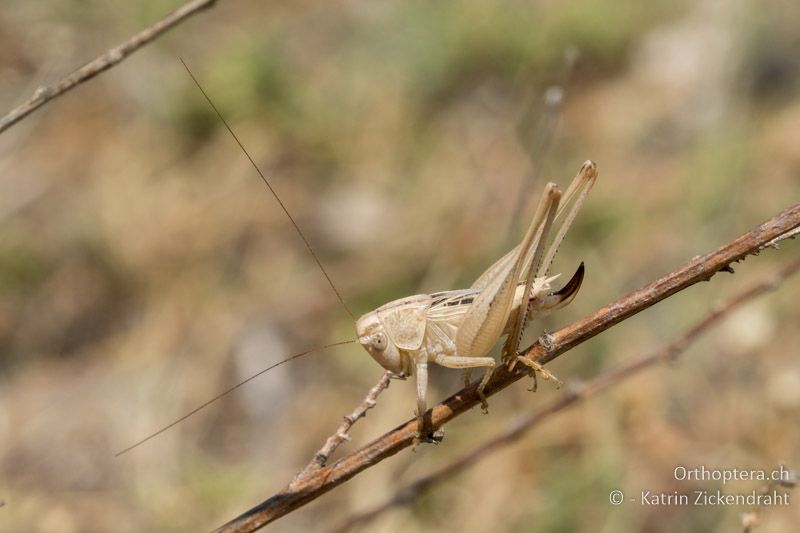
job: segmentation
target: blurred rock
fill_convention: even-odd
[[[795,409],[800,408],[800,367],[795,367],[775,369],[768,378],[767,387],[769,398],[778,407],[789,409]]]
[[[724,323],[719,339],[725,350],[736,354],[746,354],[754,351],[773,338],[776,328],[775,321],[766,307],[762,304],[756,304],[742,308],[731,315]]]
[[[381,239],[386,226],[385,221],[394,210],[386,196],[381,194],[376,188],[361,184],[347,184],[336,189],[322,199],[317,224],[319,231],[329,240],[329,246],[339,249],[348,250],[362,249]]]

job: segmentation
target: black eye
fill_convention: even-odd
[[[372,343],[375,348],[379,350],[384,350],[387,345],[387,340],[385,334],[380,331],[373,336]]]

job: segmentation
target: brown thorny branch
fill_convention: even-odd
[[[304,477],[310,475],[315,471],[323,467],[330,456],[341,443],[351,440],[347,433],[359,418],[366,416],[366,411],[374,407],[378,396],[389,386],[392,375],[393,373],[386,371],[376,385],[371,388],[368,393],[363,402],[349,414],[344,416],[344,420],[337,429],[335,433],[328,438],[323,446],[315,455],[313,460],[295,477]]]
[[[542,337],[524,351],[523,355],[540,364],[545,364],[603,331],[690,286],[701,281],[709,281],[719,270],[732,271],[730,265],[760,251],[793,233],[800,225],[800,203],[793,206],[729,243],[703,256],[696,257],[686,264],[640,289],[553,333]],[[411,419],[329,466],[324,466],[325,453],[329,453],[346,438],[344,433],[339,431],[314,458],[284,489],[216,530],[217,533],[247,532],[256,530],[306,504],[365,470],[413,444],[417,428],[416,419]],[[480,404],[475,382],[430,409],[425,415],[433,431],[454,418]],[[520,365],[512,372],[502,365],[495,371],[484,391],[487,396],[491,396],[528,374],[528,370]],[[378,390],[383,382],[389,383],[386,375],[373,390]],[[350,422],[346,420],[339,429],[349,428]],[[375,399],[368,397],[363,404],[368,404]],[[355,413],[366,412],[358,408]]]
[[[116,65],[133,53],[198,12],[213,6],[217,0],[191,0],[162,19],[141,31],[119,45],[108,50],[93,60],[76,70],[53,85],[38,87],[30,98],[0,118],[0,134],[4,131],[50,101]]]
[[[337,533],[363,526],[390,509],[411,503],[434,485],[452,477],[493,453],[516,442],[531,429],[557,413],[626,380],[659,363],[674,360],[704,333],[742,305],[766,293],[777,289],[782,282],[800,269],[800,258],[795,258],[780,269],[720,305],[713,308],[709,314],[671,341],[652,351],[636,358],[587,382],[570,386],[566,394],[528,414],[522,415],[501,433],[489,439],[451,463],[427,475],[400,489],[387,501],[363,512],[352,515],[331,531]]]

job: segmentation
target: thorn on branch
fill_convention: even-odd
[[[545,331],[539,338],[538,341],[548,355],[553,351],[555,338],[551,333]]]
[[[35,91],[32,98],[37,101],[49,98],[52,93],[53,89],[48,86],[38,86]]]

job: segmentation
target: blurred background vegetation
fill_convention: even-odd
[[[474,0],[449,3],[411,1],[221,2],[103,75],[52,103],[0,137],[0,501],[0,531],[187,531],[213,528],[285,485],[383,372],[357,345],[332,349],[275,369],[165,434],[117,459],[113,454],[266,365],[309,347],[353,337],[353,325],[277,205],[192,83],[177,58],[187,61],[272,181],[356,314],[407,294],[464,287],[519,238],[545,181],[566,185],[586,158],[597,160],[601,176],[556,260],[556,270],[571,274],[582,259],[588,268],[583,290],[571,307],[532,326],[531,337],[567,324],[747,230],[800,199],[800,4],[789,0],[641,2],[585,0],[571,2]],[[674,466],[769,468],[800,465],[799,280],[741,310],[675,364],[656,369],[547,423],[516,445],[430,493],[413,507],[385,514],[370,530],[519,531],[736,531],[744,508],[609,506],[609,490],[685,492],[718,484],[674,480]],[[16,4],[0,11],[0,109],[10,109],[43,83],[51,83],[176,7],[177,1],[53,0]],[[444,444],[403,452],[280,522],[280,531],[320,530],[389,496],[398,487],[450,459],[558,392],[546,382],[535,395],[523,383],[492,399],[489,417],[476,409],[448,426]],[[551,369],[564,380],[588,378],[670,338],[724,299],[797,253],[797,242],[789,242],[648,310],[557,360]],[[339,453],[350,451],[413,415],[414,389],[408,382],[393,384]],[[768,510],[759,532],[790,532],[800,520],[800,505]],[[435,373],[430,396],[436,401],[458,389],[462,375],[446,370]],[[747,493],[760,484],[742,481],[722,489]]]

